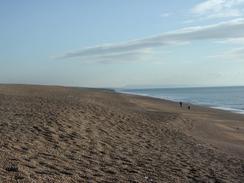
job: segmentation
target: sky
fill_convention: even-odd
[[[30,0],[0,0],[0,83],[14,83],[56,85],[90,87],[110,87],[114,88],[127,87],[186,87],[209,86],[231,86],[244,85],[244,0],[174,0],[168,1],[154,0],[51,0],[34,1]]]

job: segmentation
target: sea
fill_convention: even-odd
[[[209,107],[219,109],[230,111],[235,113],[239,113],[244,114],[244,86],[240,86],[236,87],[206,87],[184,88],[166,88],[144,89],[121,89],[117,91],[119,92],[147,96],[164,99],[178,102],[181,101],[187,103]]]

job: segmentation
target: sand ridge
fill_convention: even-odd
[[[212,143],[216,141],[221,142],[216,138],[199,131],[203,125],[208,126],[202,122],[208,119],[219,119],[219,116],[224,116],[217,110],[211,110],[199,108],[193,108],[191,112],[177,108],[177,104],[166,101],[158,100],[145,97],[139,97],[120,94],[107,90],[85,89],[61,87],[16,85],[0,85],[0,182],[146,182],[244,182],[244,162],[239,154],[234,152],[230,153],[221,143]],[[243,120],[240,116],[233,115],[233,119]],[[199,113],[203,116],[202,120],[198,119]]]

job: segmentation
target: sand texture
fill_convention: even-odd
[[[36,182],[57,182],[61,183],[82,182],[136,182],[140,183],[159,182],[200,182],[219,183],[244,182],[244,116],[227,112],[194,106],[189,112],[184,104],[182,109],[175,103],[151,98],[120,94],[107,90],[84,89],[49,86],[5,85],[0,85],[0,183],[17,182],[25,183]]]

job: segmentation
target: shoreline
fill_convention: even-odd
[[[193,106],[197,106],[207,108],[219,110],[224,111],[231,112],[231,113],[244,115],[244,110],[234,108],[230,108],[222,106],[212,106],[209,104],[205,104],[195,103],[187,102],[182,100],[183,103],[188,104]],[[160,97],[153,96],[149,94],[145,94],[129,92],[125,92],[117,90],[113,90],[118,93],[131,95],[140,96],[148,97],[158,99],[169,101],[177,103],[181,102],[180,101],[179,99],[179,101],[175,99],[172,99]]]
[[[190,123],[190,129],[187,133],[197,139],[212,145],[228,153],[234,154],[240,156],[244,161],[244,115],[240,113],[235,113],[231,111],[213,108],[206,106],[204,106],[187,103],[191,105],[191,110],[188,110],[186,106],[180,109],[178,102],[161,98],[149,96],[125,93],[117,93],[125,96],[140,100],[144,100],[158,104],[155,109],[155,105],[152,110],[175,111],[185,118],[187,118]],[[163,106],[166,105],[168,109],[164,108],[160,109],[160,106]]]

